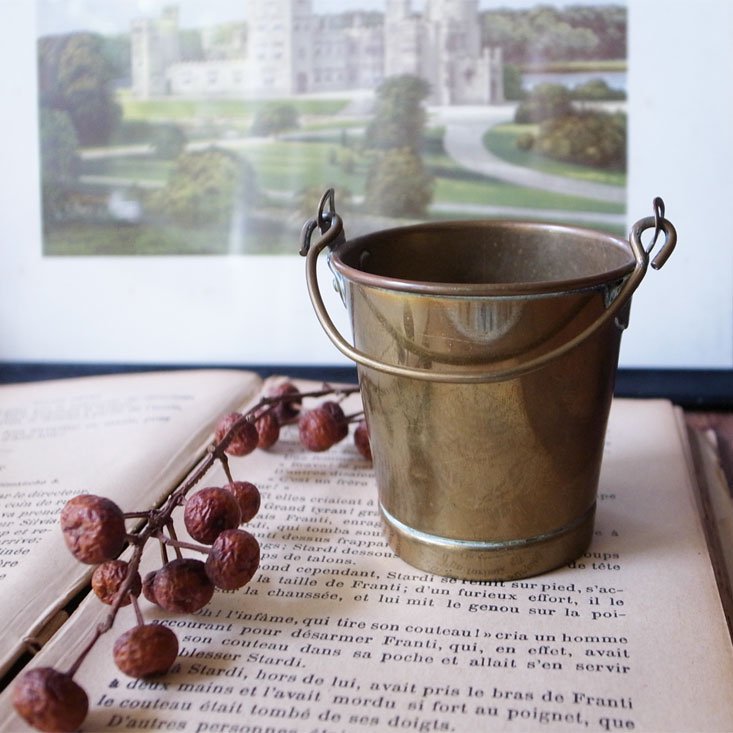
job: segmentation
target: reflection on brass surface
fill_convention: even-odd
[[[335,344],[357,362],[361,390],[370,431],[381,511],[390,544],[398,555],[416,567],[443,575],[472,579],[511,579],[540,573],[571,561],[584,552],[592,538],[596,493],[622,329],[627,320],[631,294],[647,271],[648,255],[640,242],[641,231],[652,226],[665,230],[667,255],[677,239],[672,225],[657,216],[637,223],[630,243],[598,232],[560,226],[496,221],[444,223],[387,230],[349,241],[326,225],[323,239],[309,251],[309,287],[317,315]],[[326,242],[331,246],[330,263],[352,321],[354,343],[345,343],[324,311],[315,276],[315,260]],[[342,226],[335,213],[328,223]]]

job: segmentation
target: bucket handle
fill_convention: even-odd
[[[616,317],[629,300],[645,275],[649,264],[649,255],[656,243],[660,233],[664,232],[665,240],[651,263],[652,269],[660,269],[668,259],[676,244],[677,236],[675,228],[664,216],[664,202],[658,197],[653,200],[654,215],[640,219],[631,228],[629,243],[635,258],[635,266],[601,316],[570,340],[546,352],[518,364],[515,358],[496,362],[488,369],[479,373],[436,371],[386,363],[370,356],[346,341],[333,322],[324,303],[318,283],[317,264],[319,254],[328,246],[334,248],[345,241],[343,221],[335,211],[333,189],[329,189],[321,199],[317,218],[307,221],[302,230],[300,254],[306,257],[306,279],[308,291],[315,313],[326,334],[339,351],[359,365],[395,376],[438,382],[465,383],[479,383],[503,381],[519,377],[541,367],[573,349]],[[653,227],[655,233],[647,250],[641,240],[642,234]],[[313,245],[310,240],[316,228],[320,229],[322,237]]]

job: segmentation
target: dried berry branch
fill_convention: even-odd
[[[60,521],[67,547],[80,562],[97,565],[92,577],[92,588],[100,600],[111,607],[66,672],[47,667],[33,669],[20,676],[13,689],[13,703],[18,713],[31,725],[42,731],[74,731],[84,722],[89,706],[87,695],[73,678],[101,636],[110,631],[121,608],[131,605],[136,624],[116,640],[112,655],[121,672],[136,678],[168,672],[178,655],[178,639],[166,625],[146,623],[138,601],[139,594],[168,612],[194,613],[209,603],[216,589],[231,590],[244,586],[252,579],[259,565],[260,549],[255,536],[239,527],[248,522],[259,512],[260,492],[251,482],[234,480],[227,455],[244,456],[258,448],[269,448],[278,440],[282,426],[297,422],[301,443],[311,450],[324,451],[347,436],[350,422],[360,421],[354,433],[355,446],[364,457],[372,459],[363,414],[345,415],[339,403],[358,387],[336,388],[326,385],[321,389],[303,392],[287,381],[244,413],[230,413],[221,419],[206,453],[158,509],[123,512],[115,503],[103,497],[87,494],[72,498],[62,510]],[[159,543],[162,567],[141,579],[139,569],[145,549],[152,539]],[[191,493],[218,461],[229,482],[223,487],[207,487]],[[182,505],[185,529],[198,544],[179,540],[173,524],[173,512]],[[303,399],[333,397],[312,410],[302,411]],[[125,519],[143,520],[137,530],[128,534]],[[131,548],[128,561],[117,559],[127,544]],[[184,557],[183,550],[195,552],[204,560]],[[168,547],[174,548],[175,558],[169,560]]]

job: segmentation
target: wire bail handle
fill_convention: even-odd
[[[647,250],[647,254],[651,252],[655,245],[661,232],[665,231],[665,240],[660,250],[651,262],[652,269],[659,270],[665,263],[671,254],[676,244],[676,233],[673,228],[670,230],[671,225],[665,218],[665,203],[661,197],[655,197],[652,202],[654,213],[653,219],[654,233],[650,246]],[[642,220],[642,222],[638,222],[636,226],[648,220]]]
[[[485,371],[476,373],[437,371],[383,362],[365,353],[344,339],[328,313],[320,291],[316,267],[319,254],[327,245],[332,248],[345,241],[343,223],[334,206],[334,189],[328,189],[321,199],[316,218],[308,220],[302,229],[300,254],[306,257],[306,281],[309,295],[316,315],[326,334],[338,350],[357,364],[393,375],[436,382],[477,383],[502,381],[524,375],[567,353],[616,317],[627,304],[644,277],[649,265],[649,256],[657,241],[660,233],[664,232],[665,238],[661,248],[651,262],[653,269],[661,269],[676,246],[677,236],[675,228],[665,217],[665,204],[659,196],[653,200],[654,215],[639,220],[632,227],[629,238],[629,244],[635,259],[634,269],[614,292],[602,315],[569,341],[547,351],[542,351],[540,347],[524,361],[513,359],[498,361],[488,365]],[[645,231],[654,228],[654,236],[648,248],[643,245],[641,237]],[[320,229],[322,237],[311,247],[311,238],[316,228]]]
[[[317,227],[320,231],[323,239],[318,241],[319,249],[326,245],[333,247],[343,242],[345,238],[342,219],[335,211],[335,192],[333,188],[328,188],[320,199],[316,217],[306,221],[302,229],[300,240],[301,246],[299,252],[300,256],[307,256],[310,249],[312,236]],[[326,243],[322,241],[327,233],[329,234]]]

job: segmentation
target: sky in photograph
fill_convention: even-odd
[[[157,17],[164,7],[173,5],[179,7],[181,27],[197,27],[246,18],[246,0],[37,0],[38,16],[38,35],[48,35],[88,29],[111,34],[127,31],[132,19],[140,17]],[[341,12],[349,10],[383,10],[385,0],[313,0],[314,11],[321,13]],[[541,4],[540,0],[480,0],[479,5],[482,9],[493,8],[526,8]],[[622,4],[623,0],[573,0],[554,4],[561,7],[568,4],[600,5],[617,3]],[[413,0],[413,8],[418,11],[422,6],[423,0]]]

